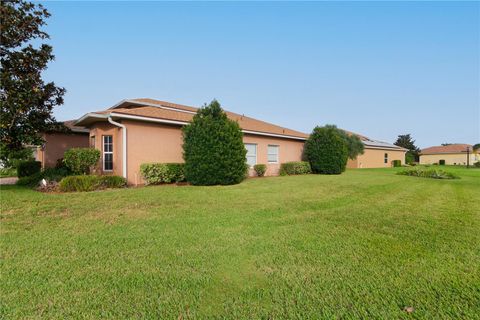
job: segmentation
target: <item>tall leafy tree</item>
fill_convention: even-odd
[[[49,38],[48,34],[42,30],[46,20],[51,14],[40,4],[35,4],[20,0],[0,2],[1,35],[0,56],[1,67],[0,88],[0,107],[1,111],[0,126],[0,142],[5,149],[10,151],[21,150],[24,144],[40,144],[42,141],[40,133],[49,129],[55,122],[52,112],[54,107],[63,104],[64,88],[57,87],[54,82],[45,83],[41,76],[42,71],[46,69],[48,63],[54,59],[51,46],[46,44],[34,46],[33,41],[37,42]]]
[[[409,163],[414,161],[418,161],[420,149],[415,145],[415,139],[414,141],[410,134],[405,134],[403,135],[398,135],[398,136],[397,140],[393,143],[396,145],[404,148],[408,150],[406,154],[406,162]]]
[[[183,155],[185,162],[185,176],[187,181],[195,185],[227,185],[239,183],[245,179],[247,171],[246,156],[246,150],[243,141],[243,135],[237,122],[230,120],[222,109],[219,102],[214,100],[207,106],[202,107],[193,118],[191,123],[183,127]]]
[[[347,144],[348,148],[348,158],[353,160],[357,158],[357,156],[363,154],[364,152],[364,145],[360,138],[356,135],[354,134],[348,133],[344,130],[338,129],[344,138]]]

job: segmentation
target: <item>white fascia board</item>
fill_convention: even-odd
[[[151,103],[147,103],[138,101],[130,100],[122,100],[122,101],[118,103],[112,107],[107,110],[110,110],[114,109],[125,103],[136,104],[136,105],[147,106],[151,106],[173,111],[186,113],[191,114],[196,114],[196,112],[185,110],[180,109],[171,107],[164,106],[160,104]]]
[[[75,121],[75,125],[84,120],[88,118],[106,119],[108,118],[108,114],[102,114],[92,113],[88,113],[82,116],[82,117]]]
[[[274,137],[291,139],[300,140],[304,141],[307,140],[306,138],[293,136],[287,135],[276,134],[270,133],[266,133],[254,131],[246,130],[242,130],[243,133],[251,134],[256,135],[267,136]]]

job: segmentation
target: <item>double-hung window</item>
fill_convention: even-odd
[[[388,162],[388,153],[385,153],[384,156],[384,163],[387,164]]]
[[[247,164],[251,167],[255,165],[257,161],[257,145],[255,144],[246,143],[245,146],[245,147],[247,151],[246,160],[247,160]]]
[[[112,171],[113,169],[113,137],[110,135],[106,135],[104,136],[103,137],[103,171]]]
[[[268,163],[279,163],[279,146],[277,145],[268,145],[267,152]]]

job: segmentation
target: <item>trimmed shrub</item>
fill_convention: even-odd
[[[480,161],[475,162],[473,165],[475,166],[473,167],[480,168]]]
[[[267,168],[268,167],[264,164],[257,164],[253,167],[257,175],[257,176],[262,177],[265,175]]]
[[[445,160],[441,159],[443,160],[439,160],[439,165],[445,165]]]
[[[194,185],[228,185],[240,183],[247,177],[246,149],[243,142],[243,134],[237,122],[230,120],[220,106],[219,102],[215,100],[207,106],[202,107],[193,118],[191,123],[183,127],[183,155],[185,162],[185,176],[187,181]]]
[[[64,178],[60,181],[59,186],[60,191],[65,192],[83,192],[90,191],[99,190],[107,188],[120,188],[126,186],[126,182],[125,178],[117,176],[108,176],[86,175],[79,175],[75,176],[69,176]]]
[[[19,178],[16,183],[16,185],[29,187],[33,188],[38,186],[39,182],[43,179],[43,174],[40,172],[38,172],[34,174],[29,176]]]
[[[181,182],[185,180],[185,164],[181,163],[147,163],[140,166],[140,171],[147,184],[153,184],[170,183]]]
[[[78,175],[83,174],[88,174],[91,167],[97,164],[100,158],[100,151],[96,149],[92,148],[71,148],[64,153],[64,163],[73,173]]]
[[[401,161],[402,160],[393,160],[392,162],[392,166],[395,167],[400,167],[402,166]]]
[[[437,179],[459,179],[459,177],[458,176],[454,174],[440,169],[436,169],[432,168],[433,169],[421,168],[416,168],[414,169],[404,170],[397,173],[399,175],[403,175],[419,177]]]
[[[18,163],[17,168],[17,176],[20,178],[30,176],[39,173],[41,170],[41,162],[37,161],[22,161]]]
[[[284,176],[287,175],[295,175],[308,174],[312,173],[311,167],[309,162],[303,161],[297,161],[295,162],[290,162],[282,163],[280,167],[280,175]]]
[[[335,125],[328,125],[324,127],[316,127],[308,139],[305,144],[305,155],[309,162],[313,173],[328,174],[340,174],[345,170],[349,154],[348,145],[344,137],[344,135]]]

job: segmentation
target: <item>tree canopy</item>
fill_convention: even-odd
[[[398,136],[397,140],[393,144],[403,148],[408,149],[407,153],[406,154],[406,162],[408,163],[416,161],[418,161],[420,150],[415,144],[415,139],[414,141],[410,134],[406,134],[402,135],[398,135]]]
[[[42,144],[41,132],[48,130],[51,125],[56,123],[52,113],[54,107],[63,104],[64,88],[57,87],[54,82],[45,83],[41,76],[42,71],[46,69],[48,63],[54,59],[51,46],[47,44],[42,44],[37,47],[33,46],[32,41],[49,39],[49,35],[42,30],[46,20],[51,14],[40,4],[35,4],[19,0],[5,1],[0,2],[1,33],[0,56],[1,67],[0,84],[0,107],[1,111],[0,128],[0,142],[6,150],[21,150],[25,144]]]
[[[305,144],[305,155],[310,164],[313,173],[328,174],[340,174],[345,170],[349,155],[349,148],[345,132],[332,125],[327,125],[323,127],[316,126]]]
[[[246,150],[243,141],[243,134],[237,122],[230,120],[222,109],[218,101],[214,100],[210,104],[201,108],[193,118],[192,122],[183,128],[184,151],[183,155],[185,162],[185,176],[187,181],[195,185],[227,185],[239,183],[246,178],[247,169],[246,158]]]

